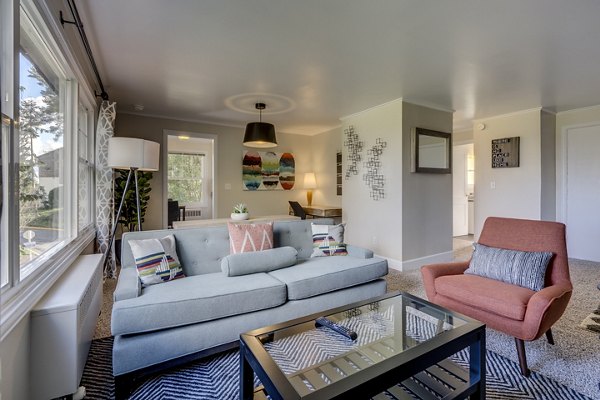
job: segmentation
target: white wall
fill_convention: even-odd
[[[372,249],[376,254],[396,260],[399,264],[402,259],[402,158],[403,151],[402,132],[402,100],[396,100],[347,117],[342,118],[342,140],[346,140],[343,136],[343,129],[353,126],[355,131],[364,143],[362,155],[363,159],[359,164],[359,174],[351,176],[347,181],[344,177],[342,198],[343,218],[347,224],[347,242]],[[363,175],[366,171],[362,163],[366,160],[368,148],[374,145],[378,137],[388,143],[381,157],[382,173],[385,177],[385,198],[377,201],[370,198],[370,190],[363,180]],[[347,171],[348,167],[347,153],[348,149],[344,147],[343,152],[343,172]]]
[[[116,119],[115,136],[136,137],[159,142],[161,146],[161,152],[165,150],[163,139],[163,129],[218,135],[216,154],[217,161],[216,170],[216,185],[215,192],[217,204],[217,218],[228,217],[233,206],[238,203],[243,202],[247,204],[251,215],[258,215],[288,214],[288,200],[305,202],[306,193],[302,188],[304,174],[313,168],[313,160],[311,150],[312,137],[277,132],[278,145],[273,151],[280,152],[291,152],[295,155],[296,171],[296,185],[292,191],[244,191],[242,183],[242,153],[245,148],[242,144],[244,129],[200,123],[119,113]],[[152,190],[146,216],[145,229],[162,229],[163,225],[163,195],[163,178],[160,170],[152,178]],[[228,183],[232,189],[225,188]],[[335,174],[335,167],[331,172]]]
[[[475,209],[475,236],[478,237],[484,222],[488,216],[496,216],[533,219],[541,219],[541,168],[542,164],[541,149],[541,125],[540,108],[476,121],[474,125],[481,122],[486,125],[485,131],[474,130],[475,175],[476,186],[475,191],[475,197],[477,205]],[[520,168],[491,168],[491,143],[492,139],[511,137],[520,136]],[[491,187],[495,182],[495,190]]]
[[[29,372],[30,338],[30,319],[27,315],[22,321],[18,323],[15,327],[0,344],[0,398],[5,399],[29,399],[29,383],[30,385]]]
[[[452,112],[437,110],[422,106],[404,102],[402,110],[402,188],[402,221],[400,226],[402,230],[402,254],[403,266],[407,268],[420,267],[420,259],[438,255],[443,256],[452,250],[453,207],[452,174],[442,174],[416,173],[411,172],[411,139],[412,133],[416,127],[424,128],[442,132],[452,132]]]
[[[316,177],[318,187],[313,192],[313,204],[317,205],[342,206],[342,196],[337,196],[336,185],[336,154],[342,150],[342,128],[336,128],[311,137],[312,159],[312,167]],[[300,203],[305,203],[305,200]],[[303,182],[303,175],[301,179]]]

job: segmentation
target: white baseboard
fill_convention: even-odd
[[[388,267],[397,271],[404,272],[417,269],[424,265],[435,263],[445,262],[449,262],[453,260],[453,251],[447,251],[449,252],[440,253],[410,260],[402,261],[379,255],[374,255],[387,260],[388,262]]]

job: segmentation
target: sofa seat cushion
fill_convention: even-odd
[[[468,305],[479,308],[485,311],[516,320],[523,321],[529,300],[535,293],[533,290],[475,275],[464,275],[450,275],[438,277],[435,281],[435,289],[437,293]]]
[[[286,285],[265,273],[261,273],[232,277],[227,277],[220,272],[210,274],[198,275],[144,288],[140,297],[114,302],[112,316],[112,335],[140,333],[202,322],[279,306],[286,302]]]
[[[302,261],[291,267],[269,272],[271,276],[286,284],[288,300],[299,300],[372,281],[387,275],[387,261],[379,258],[362,259],[346,256],[344,257],[317,257]]]

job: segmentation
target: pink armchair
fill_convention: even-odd
[[[485,222],[478,243],[492,247],[526,251],[549,251],[554,254],[547,269],[545,279],[545,287],[538,292],[525,288],[475,275],[463,274],[469,265],[469,261],[427,265],[421,268],[422,277],[428,299],[432,302],[464,314],[481,321],[490,327],[508,334],[514,337],[518,353],[521,371],[524,376],[529,376],[530,372],[527,365],[524,341],[533,341],[545,334],[549,343],[554,344],[551,327],[561,316],[566,308],[572,293],[572,286],[569,274],[564,224],[555,222],[489,217]]]

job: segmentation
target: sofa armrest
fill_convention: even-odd
[[[434,283],[435,279],[441,276],[463,274],[469,265],[469,261],[460,262],[444,263],[426,265],[421,267],[421,273],[427,297],[431,302],[434,299],[436,292]]]
[[[360,247],[352,245],[347,245],[347,247],[346,247],[348,255],[352,257],[364,259],[368,259],[373,258],[373,251]]]
[[[568,282],[562,282],[560,283],[546,287],[534,294],[530,299],[527,305],[527,309],[524,320],[524,340],[535,340],[546,332],[563,314],[567,306],[572,293],[572,285]]]
[[[141,283],[139,278],[137,272],[136,268],[132,267],[126,267],[121,269],[113,296],[113,300],[116,301],[138,297],[141,293]]]

